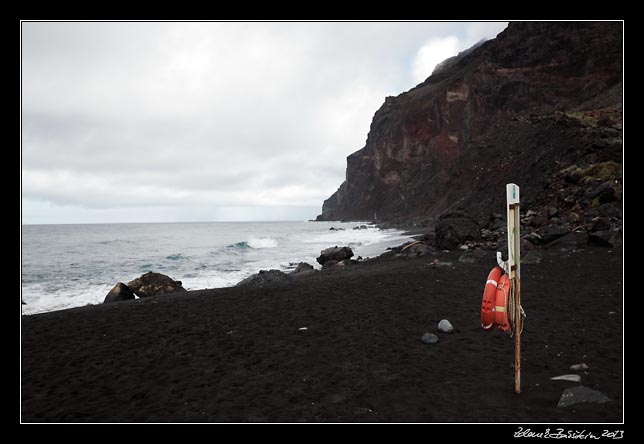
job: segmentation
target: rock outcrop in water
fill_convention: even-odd
[[[340,262],[346,259],[350,259],[354,254],[350,247],[340,247],[334,246],[321,251],[320,256],[316,259],[319,264],[324,265],[331,261]]]
[[[106,296],[103,303],[107,303],[135,299],[135,295],[128,286],[123,283],[119,282],[112,289]]]
[[[182,282],[174,280],[168,276],[159,273],[147,272],[135,280],[128,282],[127,286],[139,297],[147,297],[157,295],[186,291],[182,286]]]
[[[424,223],[447,211],[465,210],[486,228],[490,213],[503,211],[505,203],[504,185],[515,181],[521,188],[523,210],[533,209],[539,214],[548,206],[558,209],[560,220],[566,221],[571,213],[583,214],[607,202],[620,212],[622,180],[622,74],[623,30],[620,22],[531,22],[511,24],[493,40],[488,41],[446,63],[420,85],[396,97],[388,97],[374,116],[365,147],[347,157],[346,181],[324,203],[319,220],[373,220],[395,224]],[[595,182],[579,182],[581,171],[599,177]]]

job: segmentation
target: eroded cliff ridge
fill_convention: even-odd
[[[504,185],[509,182],[520,184],[523,208],[538,211],[548,205],[567,211],[583,212],[598,204],[591,199],[582,204],[578,198],[593,192],[587,189],[609,179],[617,202],[621,201],[623,28],[621,22],[513,22],[494,39],[486,42],[448,63],[416,87],[396,97],[388,97],[373,118],[365,147],[347,157],[346,179],[337,191],[324,202],[319,220],[370,220],[406,223],[431,219],[447,211],[460,210],[485,221],[491,213],[504,211]],[[610,165],[612,176],[570,181],[570,170],[586,171],[596,165]]]

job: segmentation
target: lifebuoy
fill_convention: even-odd
[[[510,289],[510,280],[507,274],[503,274],[500,279],[496,292],[494,311],[494,324],[498,326],[498,328],[505,332],[509,331],[510,328],[508,318],[508,300]]]
[[[482,328],[488,331],[493,329],[495,320],[494,313],[494,309],[496,302],[496,297],[499,281],[504,271],[499,267],[494,267],[489,273],[484,290],[481,311],[481,324]]]

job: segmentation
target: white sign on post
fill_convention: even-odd
[[[519,187],[515,184],[511,183],[506,185],[507,205],[507,228],[509,273],[511,279],[515,278],[515,273],[520,279],[519,265],[520,267],[520,230],[519,207]]]

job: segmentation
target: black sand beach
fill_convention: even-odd
[[[513,339],[497,330],[491,333],[481,330],[479,313],[484,281],[494,262],[493,252],[485,263],[465,264],[457,261],[459,253],[442,253],[440,260],[453,262],[453,267],[430,265],[433,258],[381,259],[300,278],[291,283],[255,288],[224,288],[148,298],[22,317],[22,422],[557,422],[622,422],[623,376],[622,249],[590,248],[574,253],[544,250],[541,264],[523,265],[522,298],[527,317],[523,338],[523,393],[518,397],[513,390]],[[564,389],[580,384],[549,379],[570,372],[569,366],[586,362],[590,369],[580,372],[581,385],[598,390],[613,400],[603,404],[581,404],[566,408],[555,407]],[[445,317],[456,327],[453,334],[438,333],[435,326]],[[439,334],[440,343],[428,346],[419,340],[425,331]]]

